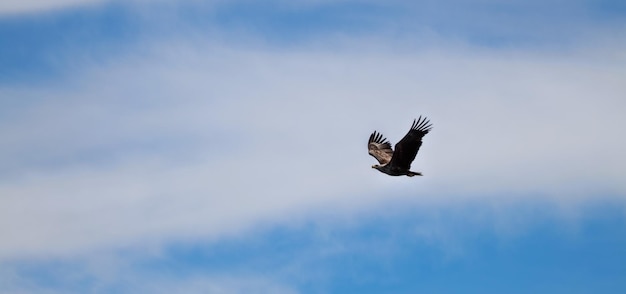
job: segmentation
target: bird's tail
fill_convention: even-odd
[[[422,173],[418,172],[408,171],[407,176],[411,177],[416,176],[422,176]]]

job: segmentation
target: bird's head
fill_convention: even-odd
[[[378,169],[382,166],[376,164],[371,166],[373,167],[372,168]]]

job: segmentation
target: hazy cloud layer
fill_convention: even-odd
[[[325,49],[284,51],[197,42],[154,45],[147,55],[127,57],[98,67],[88,65],[67,85],[32,88],[3,87],[1,96],[14,97],[11,114],[4,116],[2,127],[0,202],[0,232],[4,240],[0,246],[0,258],[72,253],[177,238],[204,238],[232,233],[259,223],[289,221],[320,209],[356,210],[376,203],[408,199],[419,203],[481,197],[548,197],[563,204],[604,195],[625,196],[626,141],[619,135],[626,120],[623,115],[625,86],[624,60],[613,57],[598,57],[590,52],[560,56],[538,53],[530,54],[491,52],[475,49],[398,51],[361,42],[338,50]],[[387,177],[370,168],[374,160],[366,154],[366,139],[375,128],[395,143],[406,133],[413,118],[426,114],[434,124],[413,166],[426,177],[409,179]],[[355,48],[379,48],[355,54]]]
[[[626,140],[623,136],[626,83],[625,26],[618,1],[385,1],[271,1],[69,0],[65,1],[5,1],[0,4],[0,44],[0,50],[0,293],[273,293],[324,292],[335,279],[343,285],[368,280],[381,287],[389,279],[415,283],[408,265],[426,269],[465,259],[472,271],[458,272],[453,265],[438,273],[448,281],[450,271],[469,277],[515,274],[530,270],[548,287],[576,280],[576,289],[619,289],[621,281],[596,279],[610,268],[619,273],[626,191]],[[418,115],[426,115],[434,125],[411,169],[425,173],[422,178],[390,177],[370,168],[376,161],[366,153],[366,141],[372,131],[380,131],[393,143],[399,141]],[[560,271],[570,258],[576,275],[588,274],[585,282]],[[539,251],[552,257],[524,267],[524,262]],[[437,284],[436,280],[421,274],[424,284]]]
[[[106,0],[6,0],[1,2],[0,3],[0,15],[5,14],[14,14],[38,12],[42,12],[52,10],[57,10],[105,2]]]

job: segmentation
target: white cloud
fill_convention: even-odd
[[[5,0],[0,3],[0,15],[5,14],[10,14],[27,13],[48,11],[80,6],[91,5],[101,3],[108,0]]]
[[[288,222],[314,211],[368,208],[374,203],[402,198],[419,202],[454,201],[459,198],[495,195],[537,195],[567,202],[574,198],[595,197],[599,194],[626,196],[626,141],[619,135],[626,120],[623,115],[626,78],[622,64],[573,55],[557,57],[538,54],[510,54],[494,52],[437,50],[400,53],[390,49],[374,50],[355,54],[353,50],[299,50],[288,52],[198,43],[159,46],[150,57],[131,57],[103,67],[88,67],[67,86],[36,89],[0,89],[0,95],[10,94],[26,103],[0,127],[3,137],[0,159],[9,166],[0,182],[0,214],[0,259],[57,254],[73,254],[105,248],[164,241],[170,238],[209,238],[231,234],[268,222]],[[391,178],[368,168],[375,161],[365,153],[366,139],[375,128],[396,143],[405,133],[414,117],[427,114],[435,126],[426,139],[413,168],[426,174],[421,178]]]
[[[136,5],[139,10],[150,7],[150,5],[168,4],[175,5],[185,5],[189,4],[196,5],[213,5],[216,3],[222,2],[224,0],[5,0],[0,2],[0,15],[14,15],[45,12],[56,11],[67,9],[86,7],[107,3],[120,3],[131,6]],[[140,11],[134,11],[137,13]]]

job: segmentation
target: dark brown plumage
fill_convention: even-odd
[[[432,125],[426,117],[422,118],[421,116],[416,120],[414,120],[411,128],[408,132],[395,146],[395,152],[392,150],[391,145],[381,134],[375,131],[371,134],[368,143],[368,153],[377,159],[380,165],[373,165],[372,168],[375,168],[384,173],[394,176],[398,176],[405,175],[411,177],[417,175],[421,176],[421,172],[416,172],[410,171],[411,164],[415,158],[421,146],[423,137],[432,129]]]

